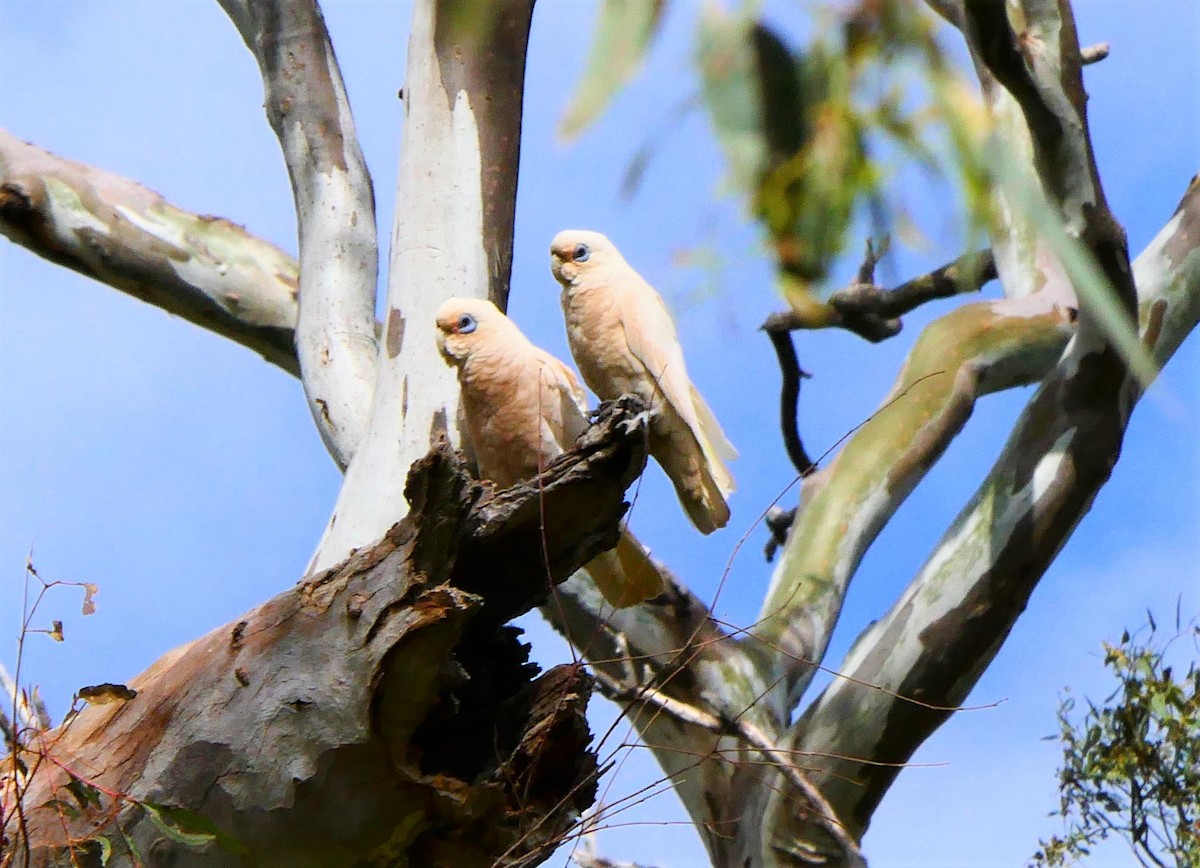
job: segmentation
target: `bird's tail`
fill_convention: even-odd
[[[651,428],[650,452],[661,465],[674,486],[678,499],[692,522],[701,533],[709,534],[726,525],[730,518],[730,510],[725,496],[734,488],[732,477],[721,458],[707,441],[702,431],[698,436],[689,428],[680,424]]]
[[[584,567],[607,602],[615,608],[627,608],[657,596],[664,591],[662,575],[650,558],[649,553],[628,530],[623,530],[616,547],[597,556]]]
[[[695,527],[702,533],[706,535],[726,526],[730,518],[730,509],[719,484],[710,471],[709,466],[701,466],[696,474],[671,476],[678,499]]]

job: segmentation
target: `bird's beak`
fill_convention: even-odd
[[[439,328],[436,335],[436,341],[439,352],[445,361],[449,364],[453,362],[453,358],[449,352],[446,343],[446,334]]]

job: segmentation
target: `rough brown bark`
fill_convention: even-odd
[[[596,763],[584,714],[592,682],[579,664],[558,666],[539,677],[509,619],[542,601],[551,587],[616,540],[625,489],[645,467],[644,431],[623,426],[642,406],[624,399],[607,408],[575,450],[559,458],[538,478],[501,492],[471,480],[460,457],[441,446],[413,468],[406,489],[412,512],[373,547],[277,596],[240,619],[168,654],[130,683],[137,695],[125,702],[91,706],[41,739],[23,758],[32,775],[23,802],[28,851],[12,817],[5,830],[15,865],[68,865],[100,853],[99,835],[108,837],[116,865],[133,863],[127,838],[150,865],[285,864],[289,865],[412,864],[478,866],[540,862],[595,795]],[[240,855],[211,842],[198,848],[166,836],[139,801],[198,812],[249,852]],[[72,776],[97,789],[99,803],[67,812]]]

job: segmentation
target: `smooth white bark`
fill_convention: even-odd
[[[344,83],[316,0],[220,0],[257,60],[263,77],[267,114],[280,142],[291,180],[297,211],[301,276],[299,317],[296,328],[296,349],[309,406],[324,443],[339,467],[347,467],[367,427],[376,374],[375,305],[378,251],[372,185],[358,144]]]
[[[485,170],[485,148],[495,148],[495,112],[510,108],[514,116],[499,121],[519,128],[524,45],[531,5],[500,6],[490,31],[471,34],[457,32],[444,4],[431,0],[416,0],[410,37],[404,93],[405,116],[395,221],[391,241],[387,301],[378,364],[378,376],[368,431],[349,467],[335,510],[309,569],[316,571],[334,565],[353,549],[371,543],[408,511],[402,491],[408,468],[441,437],[461,446],[458,421],[458,390],[455,374],[436,351],[434,313],[446,297],[495,297],[498,277],[506,296],[509,256],[488,248],[489,238],[511,249],[511,215],[515,193],[516,154],[499,169],[513,184],[509,192]],[[503,40],[515,32],[521,41],[520,61],[506,81],[480,74],[463,53],[465,44],[481,53],[504,50]],[[487,209],[508,210],[509,228],[489,224]],[[501,47],[480,47],[485,43],[495,36]]]

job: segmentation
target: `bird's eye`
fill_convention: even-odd
[[[587,244],[581,243],[576,245],[571,256],[575,262],[585,262],[589,259],[591,251]]]
[[[477,326],[477,322],[474,317],[468,314],[462,314],[459,318],[456,324],[456,331],[461,334],[469,334],[475,331]]]

